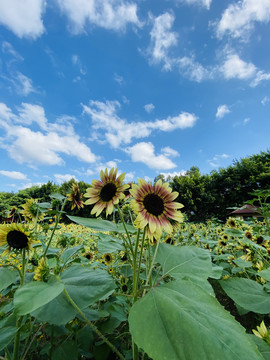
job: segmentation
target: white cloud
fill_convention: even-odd
[[[220,119],[224,117],[226,114],[230,113],[230,110],[227,105],[223,104],[225,105],[222,105],[218,106],[216,114],[216,117]]]
[[[267,96],[265,96],[262,100],[262,102],[261,100],[262,105],[266,105],[266,103],[270,101],[270,98]]]
[[[253,28],[255,22],[269,22],[270,18],[270,0],[240,0],[229,5],[222,15],[221,19],[217,24],[217,34],[220,38],[227,33],[233,37],[237,38],[241,37],[245,39]]]
[[[151,113],[155,108],[155,106],[151,103],[147,104],[144,106],[144,108],[147,113]]]
[[[83,66],[79,57],[77,54],[73,54],[72,57],[72,61],[73,65],[77,66],[79,70],[80,74],[85,75],[86,75],[87,71],[85,66]]]
[[[142,26],[137,16],[137,7],[136,3],[128,2],[121,0],[91,0],[93,1],[85,0],[57,0],[58,3],[63,13],[68,17],[70,24],[70,30],[74,33],[79,33],[84,32],[88,24],[97,26],[116,31],[125,30],[128,23],[138,26]]]
[[[114,75],[114,80],[121,86],[125,83],[124,78],[116,73]]]
[[[116,148],[123,144],[129,144],[132,140],[132,139],[148,137],[153,130],[166,131],[164,132],[193,127],[197,121],[197,117],[193,114],[183,112],[174,117],[167,117],[166,119],[144,122],[129,122],[125,119],[120,118],[117,114],[117,110],[121,107],[119,101],[106,101],[105,103],[91,100],[88,106],[83,105],[83,112],[89,115],[92,120],[92,126],[94,130],[102,130],[101,136],[105,136],[105,139],[109,142],[112,147]],[[98,132],[94,135],[98,136]]]
[[[195,61],[194,56],[189,57],[185,56],[181,58],[179,58],[175,61],[178,65],[179,67],[180,73],[188,78],[192,81],[201,82],[201,81],[212,77],[211,71],[210,71],[205,68],[199,63]]]
[[[54,174],[54,175],[56,182],[60,184],[64,182],[68,182],[69,180],[74,179],[77,183],[78,181],[78,179],[74,176],[76,175],[64,174]]]
[[[28,177],[24,174],[20,172],[16,171],[10,171],[0,170],[0,174],[7,177],[18,180],[26,180],[27,178]]]
[[[41,106],[23,103],[19,110],[19,115],[14,114],[5,104],[0,103],[0,126],[6,130],[7,135],[4,141],[0,146],[8,152],[10,157],[19,163],[58,165],[64,164],[64,161],[59,154],[63,154],[76,157],[78,160],[90,163],[96,162],[96,157],[86,145],[80,141],[79,137],[75,132],[71,122],[72,118],[63,116],[54,123],[49,123],[46,118],[44,110]],[[32,131],[29,127],[33,122],[37,123],[43,131]]]
[[[170,48],[177,45],[177,39],[178,37],[176,32],[172,32],[171,29],[175,19],[174,14],[167,12],[155,18],[151,17],[152,22],[153,20],[153,27],[150,33],[151,39],[150,45],[147,51],[148,57],[149,55],[151,63],[163,63],[166,70],[171,70],[172,66],[172,60],[169,56],[169,52]]]
[[[255,76],[256,72],[256,67],[254,64],[245,62],[236,54],[228,54],[227,58],[224,63],[221,67],[220,69],[226,79],[230,79],[234,78],[241,79],[249,79]]]
[[[186,171],[184,170],[179,171],[181,172],[165,172],[167,173],[162,172],[161,175],[164,175],[166,182],[169,178],[173,178],[177,176],[177,177],[181,176],[185,176],[186,175]]]
[[[130,147],[126,150],[128,154],[130,154],[131,158],[133,162],[139,162],[143,163],[149,167],[149,168],[156,169],[162,169],[167,170],[176,167],[176,163],[175,165],[165,154],[155,155],[155,151],[154,146],[151,142],[145,143],[147,142],[142,142],[134,145],[134,146]]]
[[[22,124],[25,125],[30,125],[34,122],[38,124],[42,130],[48,129],[47,128],[47,120],[45,114],[44,108],[41,106],[28,103],[23,103],[22,102],[21,107],[18,107],[19,117],[18,115],[15,119],[16,123]]]
[[[219,167],[221,163],[222,160],[225,159],[229,158],[229,155],[224,153],[223,154],[217,155],[215,155],[212,159],[208,160],[207,160],[209,164],[213,167]]]
[[[255,78],[254,79],[251,83],[250,86],[252,87],[256,87],[261,81],[270,80],[270,73],[266,73],[262,71],[258,71]]]
[[[174,157],[179,156],[179,155],[178,151],[177,151],[173,149],[168,146],[167,147],[163,147],[161,150],[162,153],[166,156],[170,157]]]
[[[24,96],[28,96],[29,94],[33,92],[37,92],[34,87],[33,84],[32,80],[28,77],[20,72],[17,72],[17,73],[13,75],[13,80],[11,80],[13,83],[17,93],[20,95]]]
[[[0,0],[0,23],[16,34],[20,38],[25,37],[35,39],[43,34],[45,30],[41,17],[45,9],[46,4],[46,0],[8,0],[8,4],[6,0]]]
[[[212,0],[178,0],[179,2],[186,3],[189,5],[193,5],[193,4],[195,5],[202,6],[209,10],[210,8],[210,7]]]
[[[24,59],[13,47],[9,42],[5,41],[3,41],[2,44],[2,52],[5,54],[10,54],[15,60],[19,61],[23,61]]]

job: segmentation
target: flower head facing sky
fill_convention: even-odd
[[[117,173],[118,169],[112,168],[109,173],[106,168],[105,171],[101,170],[100,175],[100,180],[93,180],[90,188],[87,189],[84,196],[89,199],[85,201],[85,205],[90,205],[95,204],[90,214],[96,214],[98,217],[102,211],[106,208],[106,216],[112,213],[114,205],[118,204],[120,199],[122,199],[125,197],[124,192],[130,186],[127,184],[122,184],[126,173],[122,173],[118,178]]]
[[[131,207],[137,216],[134,223],[135,226],[142,229],[147,226],[147,234],[151,239],[153,236],[158,239],[161,235],[163,230],[169,234],[173,231],[171,220],[181,222],[183,217],[179,209],[183,207],[183,205],[173,201],[178,197],[178,192],[173,192],[168,183],[163,183],[159,179],[154,186],[141,178],[136,186],[134,183],[130,192],[134,198],[131,201]]]

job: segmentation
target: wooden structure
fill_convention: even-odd
[[[256,218],[260,220],[263,220],[263,217],[260,211],[260,208],[257,207],[249,204],[246,204],[244,205],[238,209],[237,209],[229,214],[228,215],[232,217],[236,217],[244,219],[252,218]]]

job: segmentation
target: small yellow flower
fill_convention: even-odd
[[[252,330],[254,334],[258,337],[262,339],[267,339],[269,336],[268,331],[264,323],[264,321],[262,321],[260,325],[261,326],[257,326],[257,330]]]

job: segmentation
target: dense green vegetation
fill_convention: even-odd
[[[235,161],[228,167],[217,170],[213,170],[210,174],[201,174],[199,168],[192,166],[185,176],[177,176],[173,178],[165,179],[163,175],[156,176],[155,182],[159,179],[168,180],[173,190],[179,192],[179,196],[177,200],[184,205],[184,211],[190,221],[203,221],[214,217],[224,220],[232,207],[241,206],[247,201],[253,199],[252,192],[256,190],[262,190],[270,187],[270,150]],[[72,184],[76,181],[74,179],[64,183],[60,186],[55,184],[50,181],[42,186],[34,186],[30,188],[18,191],[18,193],[0,192],[0,215],[3,219],[13,206],[19,207],[29,198],[39,199],[39,202],[45,202],[50,201],[49,195],[54,192],[65,195],[71,191]],[[71,210],[70,208],[66,210],[74,215],[85,216],[89,216],[89,208],[78,209]],[[84,194],[86,189],[90,185],[80,180],[78,184],[81,193]]]

